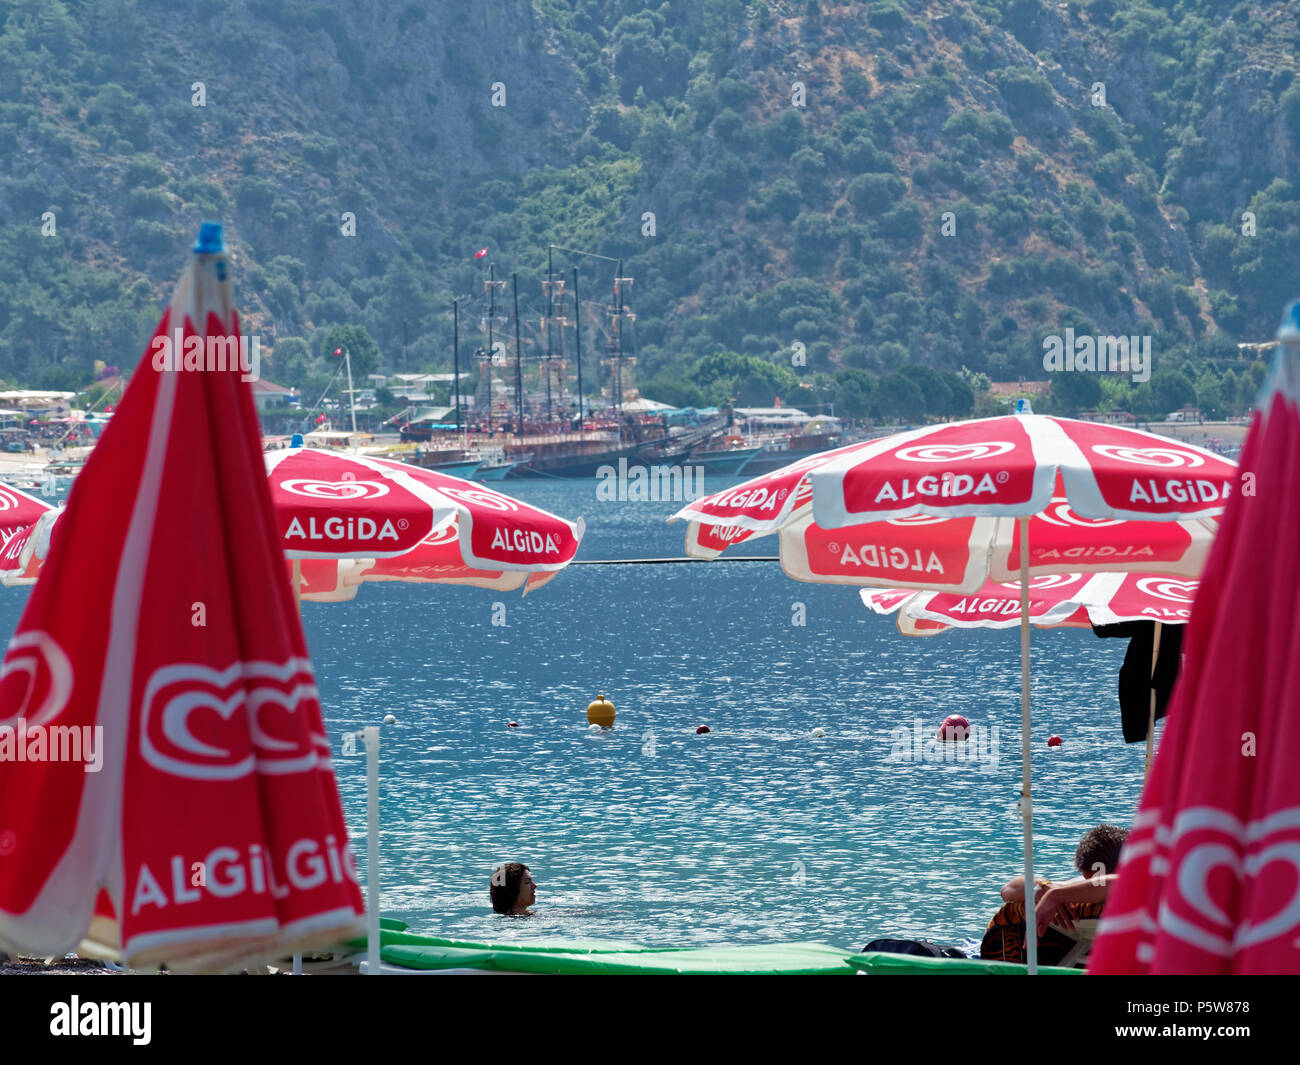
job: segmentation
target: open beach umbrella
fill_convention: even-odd
[[[1074,627],[1081,628],[1132,621],[1153,621],[1157,624],[1186,624],[1199,582],[1160,575],[1116,574],[1049,574],[1029,579],[1030,624],[1040,628]],[[896,614],[898,630],[905,635],[931,635],[953,628],[1008,628],[1020,625],[1021,596],[1018,582],[989,582],[976,593],[960,593],[864,588],[859,592],[864,604],[876,614]]]
[[[50,955],[72,950],[86,937],[115,949],[130,964],[220,971],[254,958],[336,942],[360,931],[363,908],[312,669],[283,562],[262,460],[254,402],[238,365],[216,370],[208,358],[238,345],[239,327],[219,225],[205,223],[194,253],[115,415],[73,487],[41,573],[0,668],[0,825],[0,949]]]
[[[484,486],[401,462],[306,448],[269,451],[265,457],[278,529],[303,599],[329,601],[352,598],[361,582],[392,580],[475,585],[499,590],[534,589],[552,578],[574,558],[584,530],[581,518],[575,524]]]
[[[32,536],[38,521],[44,514],[54,509],[51,505],[10,485],[0,483],[0,585],[20,585],[34,583],[39,564],[30,560],[30,552],[24,560],[24,549]]]
[[[1021,693],[1025,878],[1033,883],[1028,579],[1046,572],[1137,571],[1196,576],[1214,530],[1207,520],[1220,513],[1235,481],[1236,465],[1208,451],[1129,428],[1024,413],[926,427],[850,445],[806,460],[688,504],[671,519],[688,518],[687,553],[707,558],[754,536],[780,531],[782,567],[797,579],[903,588],[978,591],[988,579],[1017,578],[1021,587]],[[1031,938],[1027,957],[1031,972],[1036,969],[1036,945]],[[1032,897],[1027,899],[1028,920],[1034,918]]]
[[[1168,710],[1166,729],[1128,838],[1090,960],[1089,971],[1100,973],[1300,973],[1300,776],[1294,769],[1300,744],[1300,628],[1294,622],[1300,606],[1300,301],[1288,306],[1271,372],[1241,456],[1242,489],[1230,502],[1204,574],[1183,643],[1185,665]]]
[[[535,590],[554,578],[575,556],[585,528],[582,518],[573,523],[482,485],[399,462],[310,448],[269,451],[264,457],[277,527],[289,569],[289,579],[298,596],[309,601],[345,601],[353,598],[362,582],[393,581],[471,585],[500,591]],[[30,579],[38,571],[61,511],[47,508],[35,526],[15,535],[12,547],[0,548],[0,581],[5,580],[5,565]]]

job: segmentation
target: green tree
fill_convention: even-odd
[[[911,422],[920,420],[924,412],[925,404],[921,391],[913,381],[900,372],[895,372],[881,379],[875,392],[873,404],[873,412],[878,419],[884,421],[900,421]]]
[[[1053,408],[1067,415],[1074,415],[1083,410],[1097,409],[1102,396],[1101,384],[1096,373],[1085,372],[1056,372],[1051,375],[1050,392]]]
[[[1149,396],[1144,412],[1153,415],[1161,415],[1176,411],[1189,404],[1194,404],[1196,395],[1193,383],[1180,369],[1159,369],[1154,371],[1145,389]]]
[[[350,357],[351,369],[355,387],[361,387],[356,383],[365,379],[367,375],[378,372],[381,363],[379,348],[363,326],[344,324],[337,324],[318,334],[317,350],[322,358],[330,360],[334,351],[340,348],[346,349]],[[334,369],[337,363],[331,362],[330,369]]]
[[[855,419],[862,419],[868,417],[871,411],[876,382],[873,374],[857,369],[842,369],[835,374],[834,408],[837,416]]]

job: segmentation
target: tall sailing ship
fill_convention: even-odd
[[[570,282],[554,270],[553,252],[569,250],[550,246],[542,289],[543,307],[529,346],[537,353],[526,375],[537,383],[525,391],[525,362],[517,273],[498,280],[491,260],[483,283],[485,312],[479,323],[484,345],[474,352],[479,378],[472,401],[460,395],[460,300],[454,300],[454,394],[451,408],[410,409],[399,417],[402,440],[418,445],[409,462],[472,479],[500,479],[505,477],[586,478],[620,462],[648,464],[692,464],[715,476],[754,475],[840,443],[838,420],[811,416],[793,408],[713,409],[705,411],[666,411],[647,401],[626,402],[636,360],[629,343],[635,317],[626,300],[635,279],[625,274],[622,261],[586,252],[574,252],[615,264],[611,301],[603,306],[605,355],[596,365],[605,371],[610,406],[600,412],[591,411],[583,382],[583,321],[576,266]],[[576,390],[569,393],[567,379],[570,329],[576,369]],[[512,314],[497,313],[509,283]]]

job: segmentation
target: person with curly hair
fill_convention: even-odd
[[[1057,952],[1056,947],[1069,945],[1047,943],[1044,938],[1054,926],[1072,932],[1076,920],[1098,917],[1117,875],[1120,854],[1127,835],[1127,830],[1114,825],[1103,824],[1087,831],[1076,848],[1075,865],[1079,877],[1059,883],[1037,877],[1035,897],[1037,934],[1040,941],[1039,961],[1047,965]],[[1004,904],[989,924],[981,950],[981,957],[1013,961],[1022,961],[1025,934],[1024,877],[1016,875],[1002,887],[1001,894]]]

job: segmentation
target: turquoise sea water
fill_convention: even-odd
[[[982,935],[1003,881],[1021,868],[1019,658],[1017,630],[952,632],[927,639],[905,639],[890,620],[867,613],[853,589],[800,584],[785,577],[775,562],[573,567],[527,598],[468,588],[390,584],[365,585],[349,604],[304,604],[304,624],[336,753],[345,734],[394,713],[398,723],[382,727],[381,779],[383,911],[428,934],[496,941],[563,935],[634,940],[651,946],[815,940],[855,949],[876,936],[922,937],[951,942]],[[1115,690],[1124,644],[1077,631],[1033,633],[1036,868],[1046,876],[1067,877],[1080,833],[1101,820],[1128,824],[1140,792],[1143,749],[1122,744]],[[588,526],[579,559],[681,556],[685,526],[663,522],[679,503],[597,502],[594,481],[509,482],[500,488]],[[927,737],[949,712],[999,731],[984,762],[902,761],[891,729],[923,727]],[[493,865],[506,859],[528,863],[539,885],[536,914],[525,920],[494,916],[487,901]],[[338,756],[335,763],[350,828],[364,872],[365,758]],[[616,728],[592,734],[584,708],[601,692],[618,707]],[[13,630],[26,593],[0,589],[0,622]],[[755,541],[752,554],[776,554],[776,540]],[[1066,741],[1058,750],[1045,747],[1054,732]]]

